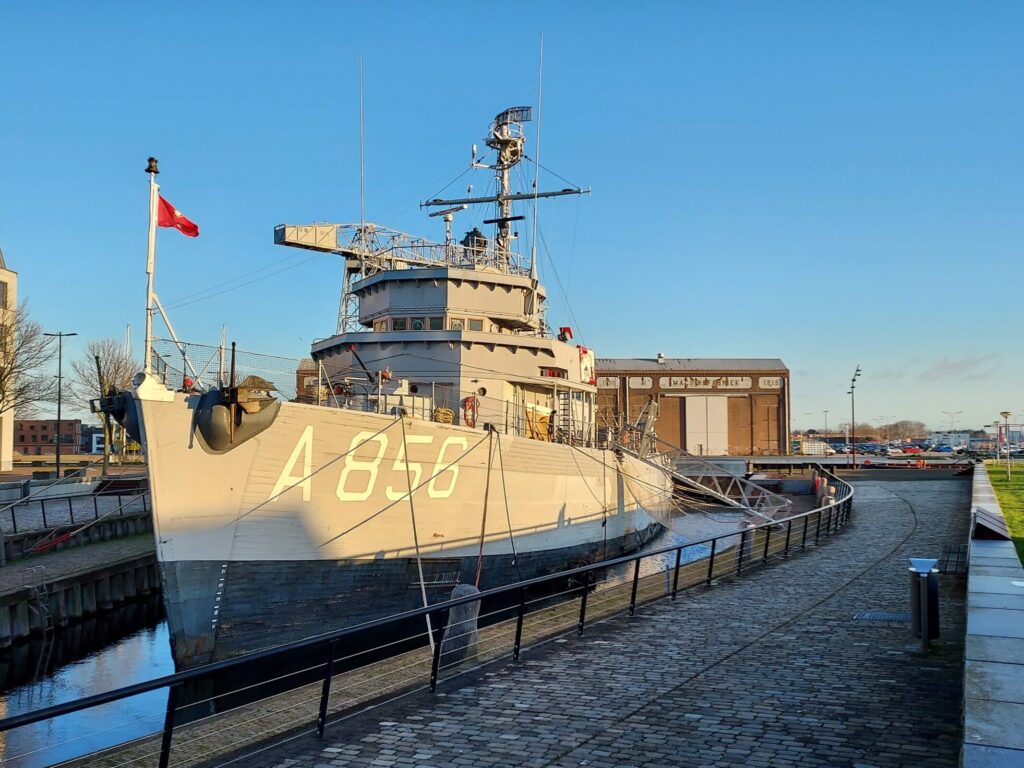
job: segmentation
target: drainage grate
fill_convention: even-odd
[[[854,614],[854,619],[859,620],[881,622],[907,622],[911,619],[909,612],[870,611],[869,611],[865,611]]]

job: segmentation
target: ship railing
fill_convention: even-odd
[[[706,539],[613,558],[450,599],[413,610],[168,675],[0,720],[2,733],[161,690],[168,692],[163,714],[151,718],[154,736],[130,742],[104,758],[117,766],[144,765],[179,765],[206,764],[216,757],[230,755],[233,762],[264,748],[271,738],[322,738],[327,728],[363,710],[363,705],[406,696],[416,691],[436,692],[447,681],[500,660],[520,661],[524,654],[570,631],[582,636],[589,623],[615,615],[636,616],[647,604],[664,599],[673,600],[684,590],[711,588],[721,580],[736,577],[814,549],[847,527],[853,512],[853,488],[820,465],[813,470],[812,485],[823,503],[810,511]],[[57,740],[44,739],[35,760],[45,762],[44,750],[67,747]],[[359,645],[359,638],[390,637],[384,644]],[[18,742],[9,739],[5,760],[17,759],[10,746]],[[85,736],[80,727],[53,732],[74,732],[78,740]],[[476,623],[465,619],[474,608],[480,612]],[[137,724],[137,713],[126,714]]]
[[[484,267],[515,275],[528,276],[530,271],[520,253],[505,253],[496,248],[493,242],[482,238],[470,244],[455,243],[439,243],[373,224],[337,224],[338,251],[365,264],[367,273],[371,274],[376,270],[414,267],[449,266],[459,268],[473,268]]]
[[[388,379],[379,371],[372,372],[333,363],[260,354],[231,348],[226,345],[215,346],[155,338],[152,345],[153,373],[169,388],[180,391],[200,391],[213,387],[228,386],[233,367],[236,384],[241,384],[255,377],[269,383],[275,395],[286,401],[390,415],[404,414],[416,418],[482,429],[494,429],[505,434],[592,448],[597,442],[597,400],[591,393],[576,390],[554,378],[550,383],[553,395],[549,404],[529,402],[518,387],[516,399],[509,400],[487,393],[486,388],[464,389],[442,382]]]

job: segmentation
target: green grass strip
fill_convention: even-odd
[[[1007,480],[1007,470],[1005,460],[1001,463],[987,463],[987,471],[1001,507],[1002,512],[1010,530],[1019,557],[1024,564],[1024,465],[1018,462],[1014,463],[1012,467],[1011,478]]]

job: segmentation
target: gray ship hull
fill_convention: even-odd
[[[658,529],[658,518],[671,503],[672,487],[664,473],[611,451],[570,446],[403,417],[283,402],[269,427],[227,451],[212,452],[196,436],[194,413],[199,397],[171,392],[150,377],[131,392],[149,465],[157,546],[175,662],[185,668],[349,626],[447,599],[456,583],[474,583],[479,552],[483,549],[482,589],[633,551]]]

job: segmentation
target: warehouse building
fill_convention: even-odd
[[[699,455],[784,455],[789,453],[790,393],[790,373],[781,359],[725,359],[667,358],[659,354],[658,358],[598,358],[596,365],[598,395],[599,423],[615,430],[621,429],[624,423],[635,424],[646,404],[652,399],[659,405],[655,429],[662,451],[677,447]]]

